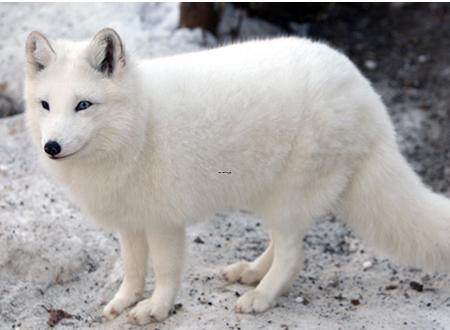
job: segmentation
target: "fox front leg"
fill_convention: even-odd
[[[111,320],[120,314],[123,310],[137,302],[141,297],[144,289],[147,272],[147,268],[148,248],[146,235],[144,233],[131,231],[123,231],[119,233],[119,237],[124,268],[124,279],[118,291],[114,297],[105,307],[103,311],[103,315],[106,319]]]
[[[155,277],[155,288],[151,298],[141,301],[130,312],[128,316],[129,321],[134,324],[141,325],[151,322],[157,321],[161,321],[167,318],[171,309],[174,304],[176,296],[180,283],[183,264],[184,254],[185,232],[184,228],[172,226],[163,228],[151,228],[147,233],[147,237],[151,255]]]

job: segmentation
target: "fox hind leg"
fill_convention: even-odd
[[[300,202],[296,197],[293,201],[294,196],[299,194],[284,193],[274,197],[266,209],[261,212],[263,219],[270,231],[271,235],[271,242],[267,251],[254,262],[257,264],[266,267],[265,271],[256,288],[248,291],[239,298],[235,307],[236,312],[243,313],[263,312],[274,305],[278,297],[286,292],[302,268],[304,256],[303,253],[303,238],[317,210],[321,209],[321,199],[314,204],[314,195]],[[270,264],[267,260],[271,260]]]
[[[263,312],[275,304],[276,298],[282,294],[288,289],[303,266],[303,250],[302,245],[304,232],[301,230],[288,230],[286,227],[272,231],[273,250],[273,260],[268,271],[264,276],[255,289],[250,290],[240,297],[235,307],[236,311],[242,313]]]
[[[241,261],[230,265],[225,268],[223,272],[223,276],[225,280],[231,283],[238,282],[245,284],[257,284],[264,276],[268,271],[272,263],[273,257],[273,245],[272,240],[266,250],[257,258],[253,262]]]

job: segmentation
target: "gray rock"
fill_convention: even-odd
[[[0,94],[0,118],[3,117],[9,116],[15,114],[16,112],[13,102],[12,98],[9,97],[3,94]]]

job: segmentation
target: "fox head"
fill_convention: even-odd
[[[26,43],[26,79],[25,83],[26,121],[30,132],[42,155],[54,162],[66,162],[72,160],[87,160],[104,156],[117,152],[128,143],[127,137],[132,136],[138,120],[134,114],[137,110],[137,82],[132,73],[132,66],[119,36],[114,30],[107,28],[97,33],[90,42],[72,42],[61,40],[50,41],[40,32],[32,32],[28,37]]]

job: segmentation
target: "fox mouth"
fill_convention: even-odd
[[[50,159],[55,160],[61,160],[72,156],[79,153],[81,151],[86,147],[86,144],[81,147],[81,148],[74,152],[63,156],[49,156]]]
[[[49,156],[50,159],[54,160],[58,160],[62,159],[67,158],[77,153],[78,152],[76,152],[63,156],[57,157],[59,156]]]

